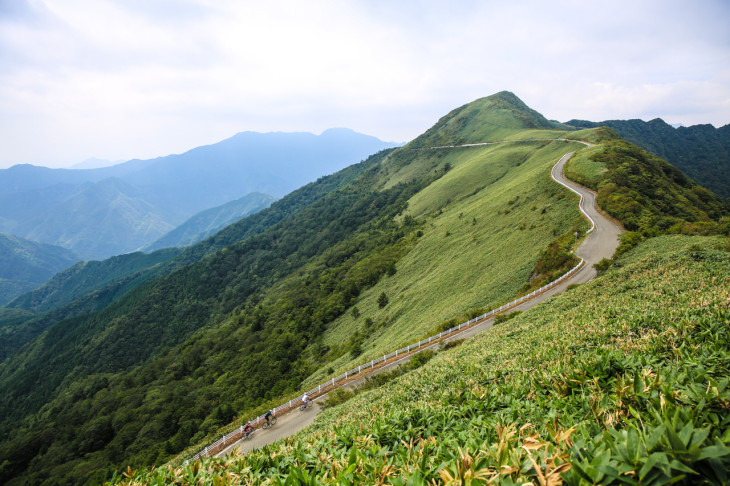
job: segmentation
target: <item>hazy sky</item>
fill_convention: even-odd
[[[329,127],[347,127],[390,141],[407,141],[423,132],[452,108],[502,90],[509,90],[550,119],[565,121],[574,118],[595,120],[660,117],[670,123],[726,125],[730,118],[730,1],[489,1],[309,0],[305,1],[167,0],[0,0],[0,168],[23,162],[57,167],[74,164],[91,157],[119,160],[167,155],[224,139],[240,131],[307,131],[317,133]]]

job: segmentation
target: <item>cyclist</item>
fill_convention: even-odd
[[[271,418],[273,414],[273,410],[268,410],[264,417],[266,421],[267,425],[270,425],[270,418]]]
[[[252,424],[248,423],[244,426],[243,433],[243,437],[246,438],[248,437],[253,430]]]
[[[309,404],[309,398],[307,394],[305,393],[302,398],[302,401],[306,408]]]

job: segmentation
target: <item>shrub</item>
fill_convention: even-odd
[[[614,260],[606,258],[603,258],[602,260],[592,266],[599,272],[603,272],[605,271],[612,266]]]
[[[377,301],[379,308],[383,308],[388,305],[389,301],[389,300],[387,296],[383,291],[378,298]]]

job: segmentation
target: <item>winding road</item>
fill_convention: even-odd
[[[581,211],[594,225],[575,252],[585,263],[577,272],[558,285],[525,302],[510,308],[509,312],[527,310],[554,295],[563,292],[570,285],[588,282],[596,276],[596,271],[592,266],[605,258],[611,258],[619,243],[618,237],[622,230],[617,224],[600,213],[596,205],[596,195],[593,191],[567,180],[563,174],[564,165],[574,153],[570,152],[561,157],[552,169],[551,176],[555,181],[581,196],[579,206]],[[258,429],[249,439],[233,441],[214,456],[218,457],[226,455],[238,448],[243,454],[292,435],[311,424],[321,409],[317,405],[303,411],[296,409],[288,413],[277,416],[277,423],[269,429]],[[492,326],[494,318],[492,317],[445,339],[445,341],[468,338]],[[395,367],[410,359],[410,355],[376,369],[375,373]],[[495,142],[454,146],[432,147],[436,149],[444,149],[487,145]],[[352,388],[362,383],[367,378],[363,376],[342,386]],[[587,145],[593,145],[586,142],[575,140],[557,139],[568,142],[578,142]],[[326,394],[314,400],[319,401],[326,399]],[[430,347],[440,346],[440,342],[434,342]]]

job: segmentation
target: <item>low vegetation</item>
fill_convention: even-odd
[[[730,466],[730,330],[730,253],[714,247],[722,244],[719,238],[667,236],[648,240],[621,258],[621,267],[610,269],[596,281],[583,285],[435,357],[423,367],[325,411],[309,431],[253,453],[142,472],[129,471],[112,482],[126,485],[210,482],[218,485],[268,481],[272,484],[425,484],[434,481],[450,484],[524,484],[599,484],[728,483]]]

